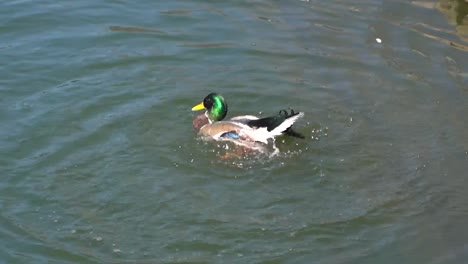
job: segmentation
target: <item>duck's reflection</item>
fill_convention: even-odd
[[[447,19],[448,23],[455,26],[455,31],[449,33],[453,33],[459,37],[462,41],[468,42],[468,0],[439,0],[439,2],[430,2],[423,0],[425,1],[412,1],[412,4],[425,8],[432,9],[436,9],[445,15]],[[461,50],[468,51],[468,47],[462,43],[457,43],[448,40],[440,36],[434,36],[430,36],[433,39],[439,40]],[[430,29],[435,30],[442,32],[446,32],[446,30],[444,29],[431,26]],[[427,32],[423,33],[427,36]]]
[[[468,1],[466,0],[441,0],[438,5],[437,8],[449,18],[450,23],[460,26],[463,25],[468,26],[468,22],[467,18],[468,12]]]

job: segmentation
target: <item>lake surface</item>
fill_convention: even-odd
[[[78,1],[5,1],[0,6],[0,171],[0,263],[393,263],[468,263],[468,19],[463,1],[299,1]],[[277,156],[222,159],[226,145],[199,141],[191,125],[195,115],[189,110],[211,91],[219,92],[229,101],[229,117],[241,114],[269,115],[289,107],[306,114],[295,126],[307,139],[281,138],[275,142],[281,153]]]

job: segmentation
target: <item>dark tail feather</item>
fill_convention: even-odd
[[[279,111],[278,115],[262,118],[261,119],[251,120],[247,122],[247,125],[253,127],[266,127],[267,131],[271,131],[283,123],[286,119],[294,116],[300,114],[300,112],[296,112],[295,113],[293,109],[290,109],[290,113],[284,109]],[[299,133],[293,132],[293,134],[297,134]],[[283,133],[287,133],[286,131]]]
[[[304,139],[306,138],[301,134],[293,130],[292,128],[288,128],[284,133],[286,135],[299,138]]]

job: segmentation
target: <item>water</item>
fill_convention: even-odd
[[[235,3],[206,1],[109,1],[101,3],[85,0],[70,2],[42,1],[13,1],[3,3],[0,13],[0,101],[0,164],[2,173],[0,204],[0,263],[435,263],[465,263],[468,259],[468,202],[466,172],[468,168],[468,62],[467,19],[457,20],[466,10],[461,1],[428,2],[418,1],[239,1]],[[224,146],[197,141],[190,123],[196,115],[189,110],[211,91],[222,93],[229,103],[229,116],[241,114],[272,114],[288,106],[306,113],[295,129],[306,135],[306,141],[287,137],[276,142],[282,154],[273,158],[219,159]]]

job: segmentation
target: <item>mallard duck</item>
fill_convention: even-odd
[[[192,111],[206,110],[204,114],[199,116],[194,120],[193,125],[198,134],[205,138],[211,139],[217,141],[232,141],[241,145],[246,145],[247,142],[259,142],[268,144],[268,139],[273,139],[277,136],[286,135],[302,138],[305,138],[302,135],[292,130],[291,126],[300,118],[305,114],[300,112],[281,110],[277,115],[261,118],[251,115],[237,116],[223,122],[223,120],[227,114],[228,108],[226,101],[221,95],[214,93],[209,93],[201,103],[193,107]]]

